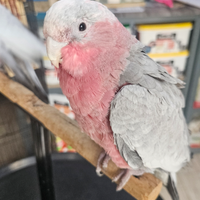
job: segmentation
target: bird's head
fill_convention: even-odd
[[[122,28],[126,30],[119,22],[115,16],[104,6],[98,2],[86,0],[62,0],[53,4],[51,8],[47,12],[44,23],[44,34],[46,39],[47,51],[49,57],[53,65],[58,68],[62,68],[66,71],[73,76],[81,76],[88,72],[92,61],[96,59],[101,52],[108,50],[111,54],[111,47],[124,46],[120,43],[124,43],[118,36],[122,35]]]

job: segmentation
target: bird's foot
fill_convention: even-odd
[[[120,173],[111,181],[113,182],[117,182],[119,179],[120,181],[116,189],[116,191],[120,191],[126,184],[132,175],[137,176],[141,176],[144,172],[143,170],[139,170],[127,169],[122,169]]]
[[[110,160],[110,156],[106,154],[105,150],[104,152],[101,153],[98,159],[96,170],[97,175],[99,176],[103,176],[103,173],[101,171],[103,167],[103,169],[106,169],[108,165],[108,163]],[[102,168],[101,167],[102,165]]]

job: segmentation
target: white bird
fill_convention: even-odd
[[[4,72],[11,77],[12,77],[18,82],[19,82],[31,90],[41,99],[45,101],[47,100],[47,95],[36,74],[32,66],[32,63],[36,63],[40,61],[46,52],[45,47],[41,41],[25,27],[23,25],[16,17],[12,15],[10,11],[0,4],[0,11],[1,15],[0,20],[0,70]]]

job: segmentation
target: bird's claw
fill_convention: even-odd
[[[118,191],[120,191],[125,185],[128,181],[132,175],[137,176],[139,176],[143,174],[145,172],[141,170],[126,169],[122,169],[118,175],[112,179],[112,182],[116,182],[119,181],[119,183],[116,189]],[[106,153],[104,150],[100,155],[98,159],[96,170],[97,175],[101,177],[102,175],[103,177],[102,168],[105,169],[107,168],[110,158]]]
[[[117,182],[123,175],[126,171],[127,170],[122,169],[124,170],[121,170],[119,174],[112,179],[112,182]]]
[[[105,151],[101,153],[98,159],[96,170],[97,175],[101,177],[102,175],[103,177],[103,173],[101,171],[103,167],[103,169],[106,169],[108,165],[108,163],[110,159],[110,158],[105,152]],[[102,164],[102,168],[101,167]]]
[[[139,176],[143,174],[145,172],[141,170],[124,169],[122,169],[120,173],[115,177],[112,180],[112,182],[117,182],[119,179],[120,181],[116,189],[116,191],[120,191],[126,184],[132,175]]]
[[[99,177],[103,176],[103,172],[102,174],[100,165],[97,165],[96,170],[96,172]]]

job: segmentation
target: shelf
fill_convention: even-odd
[[[63,94],[61,88],[59,87],[55,88],[57,87],[53,88],[48,88],[48,90],[49,94],[53,94],[54,93],[59,94]]]
[[[53,88],[60,88],[60,85],[58,84],[54,84],[56,85],[50,85],[46,86],[50,89]]]
[[[200,108],[193,108],[193,116],[195,117],[199,115],[200,117]]]
[[[177,19],[179,21],[191,21],[193,20],[200,15],[200,9],[193,7],[180,3],[174,2],[174,7],[170,9],[166,6],[162,4],[160,4],[156,2],[147,2],[145,7],[145,11],[144,12],[136,13],[120,13],[116,14],[116,16],[120,21],[124,21],[125,20],[130,22],[134,21],[135,24],[142,23],[153,23],[155,20],[155,23],[163,23],[164,21],[168,22],[168,18],[173,18],[176,23]]]
[[[145,6],[145,11],[143,12],[127,13],[119,13],[115,14],[116,16],[122,23],[127,22],[132,24],[134,22],[135,24],[142,23],[163,23],[164,21],[168,22],[168,18],[173,18],[174,22],[181,21],[192,21],[200,15],[200,9],[180,3],[176,2],[174,2],[174,7],[170,9],[166,6],[162,4],[155,2],[147,2]],[[46,11],[48,10],[50,6],[49,6],[48,2],[34,2],[34,6],[37,13],[38,13],[37,18],[39,20],[43,20],[45,16]]]
[[[190,146],[190,149],[191,153],[192,153],[197,154],[195,153],[200,153],[200,148],[191,148]]]

